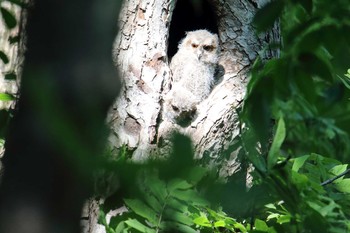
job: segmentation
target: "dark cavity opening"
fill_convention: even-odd
[[[186,32],[201,29],[206,29],[213,33],[218,33],[217,22],[216,14],[215,14],[213,6],[206,0],[178,0],[174,10],[172,19],[170,27],[169,37],[168,56],[170,59],[177,51],[177,46],[181,39],[185,37]]]

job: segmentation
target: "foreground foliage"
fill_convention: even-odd
[[[239,110],[242,124],[242,133],[237,140],[241,158],[248,158],[254,167],[252,188],[237,188],[237,178],[232,177],[223,183],[212,183],[213,179],[205,179],[206,175],[192,183],[189,173],[173,179],[163,179],[153,173],[138,184],[143,196],[134,195],[124,200],[130,212],[119,216],[118,225],[107,224],[104,213],[100,217],[109,232],[175,232],[207,232],[350,232],[350,179],[344,176],[349,172],[348,168],[350,149],[350,71],[348,71],[350,58],[350,6],[346,0],[337,0],[331,4],[326,1],[314,0],[283,1],[279,0],[270,2],[258,12],[254,22],[259,32],[267,30],[280,18],[283,46],[278,46],[282,55],[265,63],[259,59],[254,63],[243,109]],[[193,165],[193,171],[199,168]]]
[[[247,158],[253,166],[253,179],[251,188],[242,187],[238,177],[231,177],[222,182],[217,181],[215,171],[205,169],[200,166],[200,162],[189,159],[193,156],[189,142],[184,137],[175,142],[174,154],[168,162],[152,162],[146,165],[130,165],[123,160],[127,153],[122,153],[122,162],[114,168],[120,173],[120,195],[129,212],[107,219],[110,204],[121,204],[108,199],[101,211],[100,221],[109,233],[120,232],[295,232],[350,232],[350,179],[345,176],[349,171],[350,137],[350,71],[348,71],[350,58],[350,8],[347,0],[336,0],[331,3],[321,0],[276,0],[266,5],[256,16],[255,24],[259,33],[268,29],[280,18],[283,40],[280,57],[266,62],[259,59],[254,63],[243,109],[238,110],[241,117],[242,132],[236,140],[235,148],[240,148],[240,158]],[[11,112],[3,110],[0,114],[0,148],[2,147],[4,134]],[[16,23],[10,13],[1,7],[1,13],[8,28],[12,28]],[[15,97],[5,93],[0,93],[0,101],[12,101]],[[6,63],[8,59],[7,55],[0,51],[0,61]],[[7,79],[15,79],[12,74],[8,74]]]

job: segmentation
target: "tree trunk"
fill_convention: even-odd
[[[174,1],[155,0],[141,1],[131,0],[133,1],[125,1],[121,11],[119,23],[120,29],[118,37],[116,38],[114,52],[115,63],[120,70],[120,76],[123,77],[124,88],[120,97],[111,112],[110,119],[113,131],[111,139],[112,145],[117,149],[124,144],[128,146],[131,150],[135,150],[133,154],[133,159],[140,160],[147,158],[151,151],[157,148],[157,133],[160,118],[162,90],[170,80],[170,71],[168,66],[167,49],[168,34],[171,16],[174,5]]]
[[[21,83],[21,94],[7,135],[3,160],[4,170],[0,190],[0,232],[43,233],[49,232],[66,233],[80,233],[81,211],[85,200],[92,195],[92,178],[98,159],[103,152],[107,131],[105,120],[109,108],[120,89],[119,82],[111,57],[115,26],[113,20],[119,8],[118,1],[109,0],[79,1],[56,0],[52,1],[36,0],[28,19],[28,45]]]
[[[21,62],[18,61],[19,56],[18,55],[19,48],[18,43],[10,43],[10,40],[18,36],[19,36],[20,27],[18,23],[13,29],[8,29],[2,17],[0,17],[0,51],[6,55],[8,59],[7,63],[0,59],[0,93],[6,93],[14,95],[17,94],[18,86],[16,80],[9,80],[5,79],[6,75],[11,73],[16,75],[19,73],[19,69]],[[16,5],[9,2],[4,1],[0,3],[0,6],[5,8],[15,16],[17,22],[20,22],[21,16],[22,8]],[[8,109],[13,103],[13,101],[3,102],[5,101],[0,101],[0,109]]]
[[[201,5],[191,5],[192,1],[180,0],[145,0],[135,1],[125,1],[120,16],[120,32],[115,42],[114,55],[116,64],[120,71],[124,84],[123,90],[110,114],[110,122],[113,132],[110,138],[113,149],[117,149],[126,144],[132,152],[132,158],[137,161],[147,159],[150,155],[159,154],[160,141],[164,144],[168,144],[170,140],[159,131],[172,131],[176,129],[188,135],[192,138],[197,158],[207,158],[211,161],[224,153],[230,153],[234,151],[226,151],[233,145],[235,137],[239,134],[239,124],[236,110],[244,98],[247,80],[248,71],[258,54],[267,43],[278,39],[278,31],[257,37],[254,29],[251,23],[255,12],[265,1],[254,1],[212,0],[208,3],[203,0]],[[223,75],[212,91],[209,97],[198,106],[198,117],[186,128],[171,124],[164,124],[162,117],[162,99],[169,90],[169,85],[171,78],[168,55],[172,53],[180,38],[184,36],[185,30],[191,30],[205,28],[218,33],[221,43],[220,65]],[[268,49],[266,54],[262,54],[263,58],[268,58],[275,55]],[[210,13],[215,15],[208,20]],[[170,42],[168,52],[168,38]],[[192,8],[193,12],[188,11]]]
[[[119,18],[119,26],[120,30],[114,45],[114,59],[123,82],[123,88],[109,115],[109,123],[112,131],[109,140],[113,151],[117,153],[122,146],[126,146],[132,154],[132,159],[136,161],[145,161],[151,156],[163,156],[168,154],[171,144],[170,139],[164,132],[179,131],[191,137],[195,151],[196,158],[201,159],[211,165],[215,164],[219,168],[220,175],[227,176],[239,172],[246,178],[247,167],[242,165],[238,157],[239,149],[236,144],[240,131],[237,109],[241,107],[245,95],[249,69],[258,55],[265,59],[277,56],[276,52],[266,48],[272,41],[279,41],[279,33],[277,25],[271,32],[258,37],[251,23],[257,9],[261,8],[267,1],[263,0],[217,0],[203,1],[175,0],[132,0],[124,1]],[[203,28],[219,34],[221,44],[220,69],[221,76],[208,98],[198,106],[198,117],[187,127],[181,127],[165,121],[162,116],[164,95],[169,91],[171,82],[171,74],[169,63],[180,39],[185,36],[185,31],[189,31]],[[103,231],[100,225],[87,233]],[[90,211],[92,216],[98,211]],[[260,53],[265,47],[265,54]]]
[[[24,8],[12,3],[5,1],[1,1],[0,6],[9,11],[14,17],[17,23],[13,28],[8,28],[2,16],[0,20],[0,52],[6,56],[8,60],[0,59],[0,93],[5,93],[17,97],[24,58],[25,46],[25,33],[22,33],[26,23],[26,18],[27,10]],[[1,159],[4,153],[3,139],[4,135],[2,135],[7,126],[11,113],[15,106],[15,100],[11,100],[9,101],[0,101],[0,135],[0,159]],[[2,166],[0,161],[0,175],[2,171]],[[27,3],[30,1],[23,1],[23,3]]]

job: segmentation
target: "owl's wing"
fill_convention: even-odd
[[[170,68],[172,72],[172,81],[175,82],[179,82],[183,76],[184,74],[184,67],[186,67],[187,60],[183,54],[182,55],[181,51],[178,51],[173,57],[170,64]]]

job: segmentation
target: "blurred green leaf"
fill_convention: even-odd
[[[346,171],[348,165],[346,164],[340,164],[342,165],[337,165],[333,167],[329,170],[330,173],[336,176],[341,174],[342,173]]]
[[[145,193],[144,197],[145,201],[151,208],[157,212],[161,212],[163,207],[157,198],[152,194]]]
[[[300,168],[304,165],[306,161],[309,157],[309,155],[303,155],[305,156],[301,156],[297,158],[295,158],[292,169],[293,171],[298,172]]]
[[[264,232],[268,232],[269,228],[267,224],[265,224],[267,223],[259,219],[256,219],[254,223],[255,229],[258,231]]]
[[[257,31],[260,32],[265,31],[273,26],[274,23],[278,18],[281,14],[284,7],[284,2],[280,0],[275,0],[270,2],[269,2],[259,10],[258,11],[255,15],[254,19],[253,20],[253,24],[257,27]]]
[[[116,233],[123,233],[127,228],[126,229],[126,224],[124,222],[120,222],[115,230]]]
[[[274,166],[275,166],[279,156],[280,156],[280,149],[284,140],[286,136],[286,132],[285,123],[282,117],[281,117],[278,122],[278,123],[275,135],[269,152],[268,157],[268,168],[270,169]]]
[[[189,189],[193,187],[194,186],[190,184],[186,181],[181,179],[174,179],[170,181],[167,185],[167,187],[170,193],[172,193],[174,190],[179,189],[183,189],[181,190],[188,189]]]
[[[324,61],[314,54],[310,53],[303,53],[298,57],[299,61],[299,69],[303,70],[306,73],[311,76],[317,76],[321,78],[323,78],[328,82],[332,82],[333,80],[333,75],[330,70],[328,65]]]
[[[312,12],[313,5],[313,1],[311,0],[298,0],[298,1],[309,14],[313,13]]]
[[[11,101],[15,100],[15,96],[11,94],[5,93],[0,93],[0,101]]]
[[[189,189],[187,190],[175,190],[171,193],[173,197],[183,201],[191,203],[195,205],[202,206],[207,206],[209,203],[204,199],[199,196],[194,190]]]
[[[336,183],[336,188],[341,192],[347,193],[350,194],[350,179],[348,178],[346,179],[340,180],[340,181]]]
[[[191,218],[184,213],[181,212],[170,208],[167,208],[164,213],[164,216],[167,220],[172,219],[176,222],[189,226],[193,225],[193,222]]]
[[[146,226],[138,221],[139,220],[134,219],[130,219],[124,222],[126,223],[126,224],[135,229],[141,232],[146,233],[155,233],[158,232]]]
[[[201,226],[210,227],[211,225],[211,224],[206,216],[201,216],[196,218],[192,221],[196,224]]]
[[[226,225],[225,221],[221,220],[214,222],[214,227],[225,227]]]
[[[156,212],[146,205],[141,201],[137,199],[126,199],[124,200],[128,207],[129,207],[137,214],[143,217],[148,220],[153,224],[156,225],[158,222],[158,218]]]

